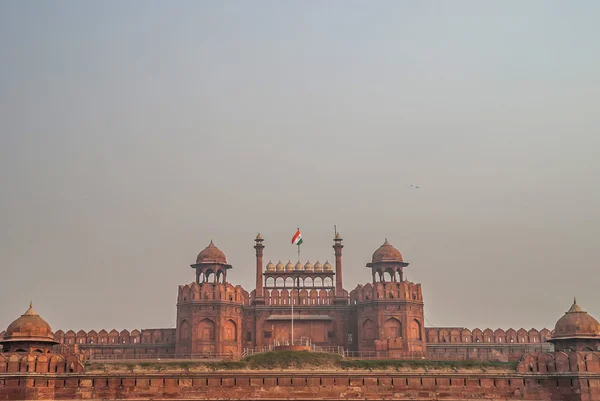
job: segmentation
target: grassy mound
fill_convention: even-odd
[[[248,365],[248,368],[257,370],[268,369],[295,369],[318,368],[323,369],[339,367],[339,364],[342,360],[342,356],[334,354],[318,353],[306,351],[273,351],[250,356],[245,359]]]
[[[206,362],[192,361],[164,361],[142,362],[112,363],[88,363],[85,367],[87,372],[91,372],[178,371],[196,372],[207,371],[254,370],[362,370],[445,370],[476,370],[480,371],[493,370],[516,371],[517,362],[482,361],[468,360],[464,361],[397,360],[344,360],[340,355],[302,351],[276,351],[252,355],[241,361]]]

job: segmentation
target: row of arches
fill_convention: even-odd
[[[217,338],[216,333],[217,335],[216,324],[212,319],[206,318],[199,322],[196,328],[195,337],[193,339],[193,331],[190,323],[186,320],[182,320],[179,325],[179,341],[186,341],[194,339],[202,341],[215,341]],[[229,319],[225,321],[222,327],[221,341],[238,341],[238,332],[237,325],[233,320]]]
[[[373,283],[380,282],[399,282],[403,281],[403,267],[388,267],[386,268],[372,268],[372,277]]]
[[[310,288],[333,288],[334,285],[332,276],[323,277],[319,276],[313,277],[314,276],[292,277],[281,277],[283,276],[274,277],[270,276],[265,278],[264,288],[275,288],[279,289],[286,288],[295,288],[299,287]]]
[[[265,303],[267,305],[292,305],[297,306],[330,305],[334,303],[335,291],[331,289],[295,289],[291,290],[285,289],[268,289],[264,291]]]
[[[551,337],[551,332],[547,329],[538,330],[534,329],[527,331],[522,328],[518,330],[510,329],[505,331],[501,329],[492,330],[488,328],[483,331],[477,328],[472,331],[465,328],[446,329],[426,328],[426,335],[428,343],[496,343],[519,344],[537,344],[545,342]]]
[[[84,372],[83,366],[79,360],[75,355],[64,356],[56,354],[49,355],[47,354],[28,354],[20,355],[16,353],[10,354],[0,354],[0,373],[28,372],[43,373],[63,373]]]
[[[198,268],[196,270],[196,283],[201,284],[206,283],[210,283],[215,284],[219,283],[223,284],[227,282],[227,269],[224,267],[216,266],[218,267],[202,269]]]
[[[91,330],[87,332],[81,329],[77,333],[71,329],[65,333],[60,329],[53,335],[56,342],[67,345],[106,345],[129,344],[173,344],[175,341],[175,329],[154,329],[141,331],[136,329],[130,332],[127,330],[118,331],[114,329],[109,332],[103,329],[98,332]]]
[[[403,325],[399,319],[392,317],[386,320],[383,325],[383,338],[388,339],[395,339],[400,337],[404,337]],[[370,318],[366,318],[362,325],[362,341],[373,341],[379,338],[376,322]],[[422,324],[416,319],[414,319],[409,322],[408,332],[406,333],[410,339],[417,340],[422,340]]]

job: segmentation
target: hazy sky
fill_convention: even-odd
[[[405,1],[191,2],[113,1],[0,2],[0,325],[2,329],[27,309],[29,300],[55,330],[174,327],[177,286],[195,280],[190,264],[211,239],[229,257],[231,282],[253,290],[255,265],[253,239],[259,230],[265,238],[265,262],[294,259],[297,249],[289,243],[297,226],[303,230],[303,261],[333,260],[332,240],[334,223],[344,238],[344,287],[349,290],[371,279],[365,264],[387,236],[411,265],[404,270],[410,281],[422,283],[428,325],[504,328],[550,328],[569,307],[575,294],[581,307],[600,319],[598,244],[600,237],[600,3],[596,1],[463,1],[443,2]]]

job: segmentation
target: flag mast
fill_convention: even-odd
[[[296,287],[296,275],[295,271],[292,275],[293,281],[292,290],[290,294],[291,310],[291,345],[294,346],[294,296],[293,292]],[[300,254],[300,245],[302,241],[300,230],[301,229],[297,228],[297,232],[292,239],[292,244],[296,244],[298,247],[298,263],[301,263]]]

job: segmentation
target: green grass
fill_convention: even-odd
[[[250,369],[298,369],[314,367],[329,368],[337,367],[342,360],[342,356],[334,354],[317,353],[306,351],[280,351],[276,352],[268,352],[250,356],[245,359]]]
[[[149,370],[154,370],[158,371],[204,369],[212,371],[243,370],[278,370],[282,369],[345,370],[383,370],[407,368],[412,369],[443,370],[486,370],[491,369],[516,370],[517,362],[482,361],[467,360],[463,361],[398,360],[344,360],[340,355],[302,351],[278,351],[258,354],[250,356],[241,361],[203,362],[191,361],[166,361],[115,363],[89,363],[85,365],[86,371]]]
[[[489,369],[497,369],[516,370],[518,362],[481,361],[467,360],[469,361],[439,361],[417,360],[349,360],[351,361],[341,360],[338,365],[341,369],[356,370],[383,370],[393,368],[429,369],[434,370],[459,369],[469,369],[471,370],[480,369],[484,370]]]

